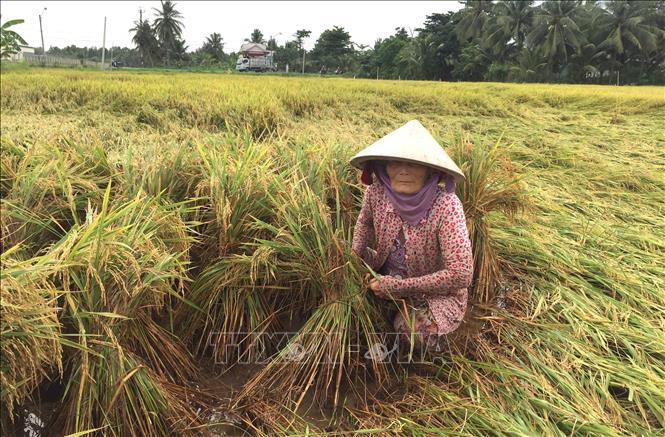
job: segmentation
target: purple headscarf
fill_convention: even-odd
[[[366,166],[377,174],[379,180],[384,187],[387,196],[402,219],[406,221],[413,226],[416,226],[419,222],[427,213],[433,204],[437,194],[438,183],[443,177],[446,181],[446,191],[450,193],[455,191],[455,183],[453,178],[449,174],[438,171],[433,171],[423,186],[417,193],[407,194],[398,193],[392,190],[390,179],[385,170],[384,166],[378,163],[367,163]]]

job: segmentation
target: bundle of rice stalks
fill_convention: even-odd
[[[293,175],[285,179],[270,198],[278,221],[275,225],[257,219],[256,228],[270,232],[271,239],[258,239],[254,246],[269,247],[274,255],[261,263],[259,276],[277,271],[277,282],[288,288],[281,296],[284,301],[298,299],[300,308],[309,316],[306,321],[264,368],[247,383],[237,398],[237,403],[253,398],[266,390],[284,402],[294,400],[296,410],[308,391],[314,389],[313,399],[319,403],[332,399],[334,405],[338,405],[341,384],[352,380],[364,370],[370,370],[378,381],[385,379],[389,372],[389,364],[378,359],[367,365],[357,349],[362,345],[381,343],[378,333],[386,331],[386,320],[373,303],[372,298],[362,286],[362,269],[351,253],[348,243],[351,239],[350,228],[343,224],[338,214],[337,219],[331,218],[330,210],[324,202],[309,186],[298,172],[294,171]],[[339,211],[339,198],[335,199]]]
[[[152,369],[149,363],[118,343],[109,330],[103,335],[109,341],[88,339],[85,352],[77,355],[67,365],[74,370],[69,376],[63,401],[63,408],[59,410],[52,424],[54,429],[63,429],[67,432],[73,433],[92,428],[102,428],[105,435],[121,436],[130,435],[152,436],[175,435],[199,436],[193,429],[202,425],[202,418],[193,410],[200,405],[200,395],[194,390],[188,390],[181,386],[186,381],[181,381],[177,384],[168,381],[167,375],[162,375]]]
[[[95,427],[108,427],[105,432],[114,435],[132,434],[138,428],[141,435],[165,435],[175,430],[185,433],[180,424],[189,426],[198,422],[191,407],[174,387],[193,379],[195,370],[189,354],[176,337],[158,323],[158,319],[168,315],[167,297],[182,300],[188,260],[187,252],[192,241],[187,236],[187,224],[180,220],[182,204],[162,205],[160,199],[142,196],[109,206],[110,185],[99,213],[91,211],[85,223],[73,226],[65,237],[51,247],[50,253],[68,267],[56,275],[63,288],[72,291],[64,296],[64,322],[68,332],[77,335],[78,349],[66,351],[66,363],[69,371],[62,412],[67,432],[74,432]]]
[[[283,152],[276,157],[279,168],[288,171],[298,170],[303,177],[303,183],[307,184],[326,204],[330,210],[332,223],[342,223],[347,227],[354,226],[357,213],[357,201],[363,197],[357,181],[358,171],[349,164],[350,150],[347,144],[327,141],[320,143],[304,141],[287,142],[283,147]]]
[[[51,370],[57,370],[62,374],[61,352],[63,340],[60,335],[57,300],[61,294],[48,278],[57,267],[52,257],[33,258],[25,261],[12,258],[17,248],[11,248],[2,253],[0,260],[0,308],[2,315],[0,335],[0,416],[4,422],[7,418],[13,421],[13,408],[23,401]]]
[[[198,309],[186,304],[180,304],[176,312],[180,336],[185,340],[194,342],[194,352],[202,354],[210,345],[215,349],[216,359],[228,361],[226,345],[234,333],[261,333],[270,327],[270,308],[264,296],[255,292],[249,269],[230,260],[232,256],[247,253],[244,244],[263,233],[250,226],[255,219],[272,221],[275,213],[267,194],[275,190],[274,181],[280,176],[274,174],[271,148],[253,142],[246,134],[244,139],[238,138],[229,144],[217,145],[208,150],[201,145],[197,150],[203,165],[202,178],[195,191],[198,209],[194,218],[201,225],[197,227],[199,238],[192,255],[198,274],[188,293],[188,298]],[[239,340],[242,346],[238,353],[250,353],[260,346]]]
[[[270,311],[271,303],[268,295],[269,287],[253,282],[250,269],[247,264],[235,262],[235,257],[230,255],[205,269],[192,283],[188,297],[195,307],[190,309],[188,304],[179,304],[176,314],[176,324],[183,338],[191,341],[195,354],[202,354],[210,350],[216,363],[231,363],[240,359],[251,360],[260,356],[268,345],[261,340],[261,334],[274,330],[275,326],[274,314]],[[258,337],[258,341],[253,340]]]
[[[0,136],[0,197],[4,198],[9,194],[16,179],[16,175],[20,163],[26,153],[26,149],[12,141],[8,138],[4,136]]]
[[[201,252],[197,255],[205,265],[209,265],[229,254],[237,253],[243,243],[252,239],[248,225],[253,222],[253,217],[270,221],[274,214],[269,203],[267,195],[274,190],[274,151],[268,146],[252,142],[246,133],[244,138],[237,138],[232,142],[214,145],[207,150],[201,143],[196,147],[203,166],[202,177],[194,193],[199,202],[200,209],[196,218],[204,225],[201,231]]]
[[[527,203],[521,182],[525,175],[515,176],[506,157],[499,154],[501,136],[493,146],[489,148],[479,144],[474,145],[463,131],[452,146],[451,157],[460,166],[466,177],[464,183],[458,185],[457,193],[463,203],[469,232],[473,247],[474,275],[472,286],[472,297],[479,302],[488,302],[493,298],[492,294],[509,264],[497,256],[496,244],[492,237],[492,223],[496,222],[496,213],[500,213],[512,219],[516,213],[527,208]]]
[[[22,150],[20,146],[14,145],[2,150],[4,167],[16,168],[8,172],[9,178],[2,184],[7,191],[3,198],[2,231],[2,247],[9,247],[21,243],[22,249],[29,255],[33,255],[53,241],[65,234],[71,226],[81,223],[85,218],[85,210],[90,202],[96,205],[100,205],[103,192],[101,187],[108,183],[110,176],[110,168],[105,159],[105,153],[99,148],[88,152],[66,143],[61,146],[41,145],[30,146]]]
[[[118,176],[123,191],[126,196],[133,197],[141,191],[176,203],[194,197],[194,188],[201,182],[201,163],[195,150],[191,146],[168,142],[150,142],[137,150],[133,147],[128,147],[124,153],[121,171]]]
[[[248,132],[252,140],[259,141],[267,140],[273,136],[278,134],[288,126],[289,120],[283,107],[276,99],[264,98],[260,105],[255,104],[257,96],[247,93],[236,93],[226,102],[223,109],[224,113],[224,124],[226,129],[230,132]]]

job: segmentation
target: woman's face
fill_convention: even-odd
[[[429,175],[429,168],[419,164],[401,161],[390,160],[386,162],[385,168],[390,180],[393,191],[404,194],[413,194],[418,192],[424,185]]]

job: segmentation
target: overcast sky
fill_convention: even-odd
[[[373,45],[375,39],[389,37],[397,26],[413,30],[423,25],[428,14],[457,10],[463,6],[456,1],[366,1],[348,2],[260,1],[248,2],[226,1],[176,1],[176,8],[183,16],[184,29],[183,36],[190,51],[197,49],[213,31],[220,33],[225,41],[225,52],[237,51],[245,38],[249,38],[253,28],[259,28],[267,40],[272,34],[280,45],[287,40],[299,29],[309,29],[313,33],[305,45],[310,50],[321,32],[335,25],[340,26],[350,33],[352,40],[359,44]],[[73,44],[79,46],[102,46],[104,16],[107,16],[107,46],[124,46],[133,47],[129,30],[138,19],[140,7],[144,10],[144,16],[152,20],[154,16],[153,7],[160,7],[160,1],[21,1],[1,0],[2,22],[20,17],[26,22],[13,28],[32,46],[41,47],[38,17],[43,8],[48,8],[42,16],[45,45],[62,47]]]

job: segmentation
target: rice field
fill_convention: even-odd
[[[3,68],[1,75],[1,379],[0,405],[3,429],[21,428],[28,411],[36,412],[52,435],[83,433],[102,435],[378,435],[653,436],[665,434],[665,105],[665,88],[530,84],[417,82],[213,74]],[[352,345],[371,345],[387,325],[396,302],[380,301],[362,288],[365,269],[350,253],[351,236],[363,188],[347,159],[369,143],[415,117],[433,133],[468,176],[457,192],[463,201],[474,248],[475,269],[471,304],[461,327],[434,362],[395,366],[348,353]],[[306,357],[294,364],[283,359],[297,340]],[[287,331],[296,333],[280,344],[275,334]]]

